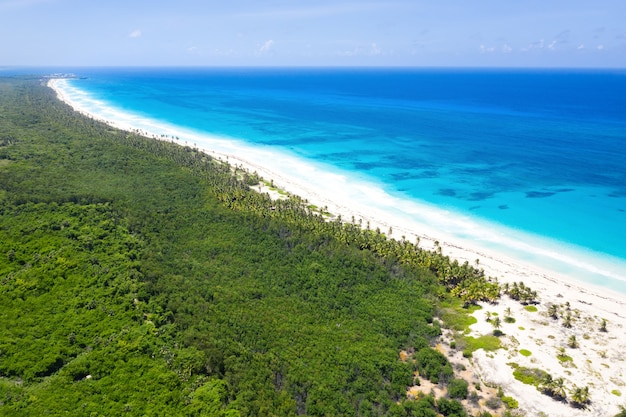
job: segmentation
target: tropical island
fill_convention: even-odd
[[[290,187],[288,179],[275,177],[230,155],[227,162],[169,135],[120,129],[75,112],[39,80],[8,78],[0,80],[0,266],[2,316],[0,338],[0,415],[71,415],[350,416],[485,416],[546,415],[591,416],[626,415],[620,408],[625,382],[623,297],[523,270],[522,278],[513,262],[469,252],[446,242],[423,239],[381,219],[358,217]]]

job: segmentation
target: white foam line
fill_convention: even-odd
[[[412,241],[419,237],[423,247],[434,248],[437,240],[451,257],[472,263],[477,259],[488,274],[506,280],[535,277],[539,285],[546,280],[570,286],[583,287],[585,294],[590,290],[604,299],[609,297],[623,304],[626,295],[596,284],[610,280],[626,283],[626,262],[622,260],[483,221],[424,203],[393,196],[373,181],[361,179],[333,167],[318,163],[313,163],[269,147],[252,146],[234,138],[206,134],[119,110],[75,87],[66,79],[49,80],[49,86],[56,91],[60,99],[72,106],[77,111],[121,129],[140,132],[146,136],[171,140],[184,145],[195,146],[210,155],[216,155],[273,181],[278,186],[336,214],[341,214],[343,221],[362,219],[364,226],[369,222],[371,228],[379,228],[384,234],[393,229],[392,237],[397,238],[403,236]]]

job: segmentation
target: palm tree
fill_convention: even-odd
[[[505,310],[504,315],[505,315],[504,320],[506,323],[514,323],[516,320],[512,316],[511,308],[509,307],[508,306]]]
[[[494,333],[493,331],[494,336],[497,336],[501,335],[500,329],[501,325],[501,321],[499,317],[495,317],[491,322],[492,325],[494,329]]]
[[[519,286],[517,282],[514,282],[512,286],[509,289],[508,293],[509,297],[515,300],[519,300],[520,290]]]
[[[541,380],[540,384],[541,390],[544,394],[552,396],[554,395],[554,382],[553,378],[550,374],[546,373]]]
[[[572,327],[572,317],[570,313],[568,313],[567,316],[564,317],[563,324],[562,322],[563,327],[570,328]]]
[[[584,408],[590,402],[589,397],[589,389],[588,385],[583,388],[577,387],[575,386],[571,393],[571,399],[576,407],[580,408]]]
[[[558,318],[558,308],[556,304],[551,304],[548,309],[548,313],[551,318],[556,319]]]
[[[606,325],[607,327],[607,320],[603,318],[599,329],[602,332],[606,332],[608,331]]]
[[[553,390],[554,396],[564,400],[566,399],[567,395],[564,378],[561,377],[556,379],[553,382]]]
[[[490,311],[486,311],[485,314],[487,323],[491,321],[491,317],[492,313]]]
[[[576,337],[575,335],[571,335],[568,340],[568,346],[571,348],[577,348],[579,345],[576,339]]]

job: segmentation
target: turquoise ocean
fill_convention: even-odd
[[[626,70],[378,69],[299,69],[225,68],[213,69],[141,68],[71,69],[82,78],[67,80],[64,89],[68,96],[90,112],[108,118],[125,115],[141,126],[164,124],[193,133],[197,145],[211,149],[210,138],[216,136],[243,143],[254,149],[268,149],[338,173],[358,184],[371,184],[402,202],[415,202],[459,223],[468,219],[481,227],[453,228],[447,232],[569,276],[626,293]],[[504,239],[484,240],[483,232],[487,229]]]

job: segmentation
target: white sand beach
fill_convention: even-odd
[[[146,126],[144,121],[134,125],[133,118],[117,112],[104,117],[89,113],[65,93],[68,86],[65,80],[52,79],[47,82],[60,98],[77,111],[121,129],[138,132],[146,136],[196,147],[208,154],[258,174],[284,191],[297,195],[347,221],[359,221],[373,229],[378,228],[392,238],[415,241],[419,238],[421,247],[434,248],[437,241],[443,253],[462,262],[478,263],[487,275],[497,278],[502,283],[522,282],[540,294],[536,312],[526,310],[522,305],[506,296],[496,305],[483,305],[483,309],[474,313],[478,321],[471,329],[472,335],[492,334],[494,328],[486,319],[486,312],[495,313],[502,319],[501,338],[504,348],[490,353],[478,350],[469,362],[472,371],[481,382],[501,386],[505,394],[518,400],[520,408],[529,416],[589,416],[608,417],[619,413],[619,405],[626,405],[626,356],[623,351],[626,346],[626,295],[572,279],[565,273],[536,266],[532,263],[467,240],[454,237],[450,230],[459,227],[480,227],[476,224],[449,223],[444,211],[426,210],[418,205],[408,205],[386,194],[383,190],[352,182],[332,169],[325,170],[317,166],[304,166],[299,159],[277,154],[269,149],[247,148],[226,138],[214,137],[209,146],[196,146],[197,134],[178,130],[174,127],[163,125]],[[585,410],[555,400],[514,378],[512,363],[525,367],[542,369],[556,378],[564,378],[566,388],[588,387],[591,402]],[[559,319],[549,317],[548,309],[551,304],[558,305]],[[572,328],[563,327],[563,317],[569,311],[572,317]],[[504,322],[508,307],[515,323]],[[558,360],[561,346],[570,360]],[[571,336],[575,337],[578,347],[568,347]],[[606,332],[600,330],[602,319],[606,320]],[[443,336],[442,345],[449,344],[449,338]],[[527,356],[520,354],[521,349],[531,353]]]

